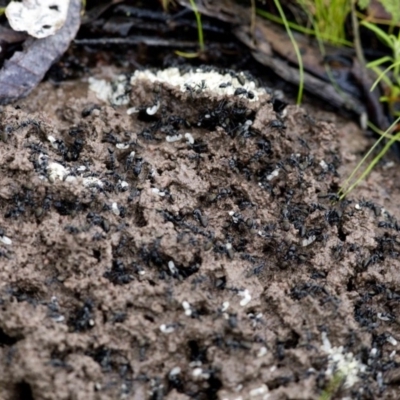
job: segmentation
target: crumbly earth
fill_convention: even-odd
[[[240,96],[223,97],[201,90],[182,92],[168,84],[157,85],[144,81],[132,88],[130,105],[114,108],[96,99],[81,82],[55,89],[47,82],[19,105],[1,109],[0,178],[0,399],[228,399],[399,399],[400,357],[398,353],[400,300],[400,242],[397,238],[399,186],[397,169],[379,167],[352,197],[339,203],[335,194],[342,179],[340,173],[355,161],[358,142],[352,148],[349,134],[299,108],[289,105],[282,114],[279,103],[267,94],[254,103]],[[154,116],[145,111],[160,102]],[[140,109],[128,116],[127,107]]]

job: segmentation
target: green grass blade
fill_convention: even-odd
[[[363,21],[359,24],[366,27],[375,33],[377,37],[389,47],[392,48],[393,45],[391,40],[390,39],[388,34],[375,25],[365,21]]]
[[[300,51],[297,43],[294,37],[287,20],[282,8],[279,0],[274,0],[275,5],[277,8],[286,30],[289,37],[294,48],[298,62],[299,72],[299,80],[300,78],[297,100],[297,104],[300,105],[302,100],[303,91],[304,85],[304,70],[303,63]]]
[[[349,177],[342,186],[339,192],[340,200],[341,200],[351,192],[371,171],[374,167],[388,150],[393,143],[400,140],[400,132],[394,136],[388,134],[400,121],[400,117],[397,118],[385,132],[375,129],[373,129],[381,135],[381,136],[357,165]],[[351,185],[347,187],[349,183],[360,168],[373,151],[377,146],[384,138],[391,138],[381,151],[371,162],[366,169],[356,181]]]
[[[393,64],[388,67],[383,71],[380,73],[378,77],[375,81],[371,87],[370,91],[372,92],[383,78],[385,77],[390,70],[396,68],[396,66],[400,65],[400,61],[397,61],[399,62]]]
[[[384,63],[389,62],[393,63],[392,62],[394,61],[392,57],[388,56],[384,56],[384,57],[378,59],[370,62],[366,64],[366,67],[371,69],[379,66]]]
[[[290,28],[306,35],[319,36],[323,41],[331,42],[336,39],[330,36],[323,33],[317,33],[314,29],[310,29],[302,26],[288,20],[288,24]],[[276,23],[283,25],[283,20],[279,17],[264,10],[257,8],[256,13],[264,18]],[[339,39],[338,44],[348,47],[352,47],[353,46],[351,42],[344,39]]]
[[[400,139],[400,132],[399,132],[391,139],[386,143],[384,147],[380,152],[371,162],[366,169],[358,179],[351,185],[347,191],[340,196],[340,200],[341,200],[351,192],[360,182],[366,178],[371,171],[376,165],[380,160],[387,152],[394,142]]]
[[[374,150],[384,138],[386,136],[382,135],[374,144],[370,149],[359,162],[350,175],[343,184],[338,193],[339,196],[341,201],[346,195],[349,191],[350,190],[346,189],[349,185],[350,182],[355,175]]]
[[[201,15],[198,11],[197,6],[194,0],[189,0],[194,12],[197,24],[198,33],[198,37],[199,45],[201,51],[204,51],[205,48],[204,43],[203,31],[201,19]]]

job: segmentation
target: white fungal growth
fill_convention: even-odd
[[[191,133],[185,133],[184,136],[187,140],[188,144],[192,144],[190,145],[194,144],[195,141]]]
[[[16,31],[25,31],[30,35],[39,39],[55,34],[64,24],[66,20],[69,4],[69,0],[24,0],[21,2],[11,1],[6,8],[5,13],[11,27]]]
[[[240,306],[244,307],[245,306],[250,302],[252,297],[251,296],[248,290],[249,289],[245,289],[245,290],[240,291],[239,290],[238,295],[243,298],[240,302]]]
[[[128,188],[129,186],[129,184],[125,181],[119,180],[118,183],[122,189]]]
[[[1,242],[6,245],[10,245],[12,244],[12,240],[6,236],[0,236],[0,242]]]
[[[93,177],[85,177],[87,178],[83,178],[83,185],[86,187],[97,186],[101,188],[103,187],[103,183],[99,178]]]
[[[265,88],[258,88],[255,82],[246,78],[242,72],[238,75],[226,73],[222,74],[216,71],[205,71],[201,68],[197,68],[182,72],[177,68],[172,67],[166,69],[153,72],[149,70],[136,71],[131,79],[131,83],[134,87],[140,80],[148,80],[151,82],[156,82],[163,83],[178,87],[181,92],[194,92],[197,94],[206,93],[210,93],[214,95],[226,95],[231,96],[235,94],[236,89],[241,88],[247,93],[250,91],[253,95],[248,97],[249,101],[258,101],[260,97],[266,94]]]
[[[167,135],[166,137],[166,141],[170,143],[174,142],[179,141],[182,139],[182,135],[180,134],[176,134],[178,135]]]
[[[64,180],[65,182],[74,183],[75,183],[76,179],[77,179],[76,177],[72,175],[68,175]]]
[[[113,202],[111,206],[111,209],[113,213],[117,216],[121,215],[120,214],[120,211],[117,203],[115,202]]]
[[[160,102],[158,100],[155,105],[151,107],[146,108],[146,113],[151,116],[156,114],[160,106]]]
[[[95,93],[97,98],[102,101],[107,102],[113,105],[125,105],[129,103],[129,96],[127,88],[128,83],[127,78],[123,75],[119,75],[115,81],[109,82],[105,80],[101,79],[97,79],[92,77],[89,78],[89,90]]]
[[[328,338],[326,332],[322,332],[322,344],[321,348],[328,356],[328,367],[325,373],[329,379],[336,374],[340,374],[344,380],[344,386],[348,388],[352,387],[359,379],[358,375],[366,370],[366,366],[356,359],[351,352],[345,354],[342,346],[336,347],[332,347]]]

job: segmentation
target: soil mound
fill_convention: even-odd
[[[386,210],[370,201],[337,201],[341,155],[334,125],[316,121],[300,108],[288,106],[259,87],[249,76],[228,71],[217,86],[208,77],[179,84],[136,74],[105,86],[107,98],[128,105],[115,108],[86,96],[69,100],[52,115],[43,110],[35,114],[20,107],[5,106],[1,111],[0,174],[0,399],[53,399],[318,399],[324,390],[353,398],[396,398],[399,369],[396,338],[400,338],[397,318],[400,296],[398,223]],[[180,71],[178,75],[195,75],[196,71]],[[217,90],[234,86],[233,94]]]

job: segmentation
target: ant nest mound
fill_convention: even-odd
[[[113,399],[121,397],[160,398],[238,399],[294,398],[301,392],[304,398],[315,400],[330,381],[344,375],[343,396],[357,396],[357,392],[381,393],[382,373],[396,367],[396,328],[390,307],[398,300],[400,247],[395,235],[399,225],[388,212],[371,202],[337,201],[341,157],[336,133],[332,124],[315,121],[299,107],[287,106],[247,74],[213,69],[169,69],[161,71],[140,71],[112,82],[90,79],[90,87],[104,104],[92,93],[86,98],[68,100],[59,120],[46,117],[46,111],[30,117],[23,108],[5,107],[0,117],[3,130],[0,158],[4,160],[0,193],[0,268],[1,295],[0,336],[11,357],[2,357],[0,385],[11,399],[24,381],[35,398],[43,398],[43,393],[54,393],[54,398],[75,397]],[[73,375],[76,384],[55,386],[55,382],[67,382]]]

